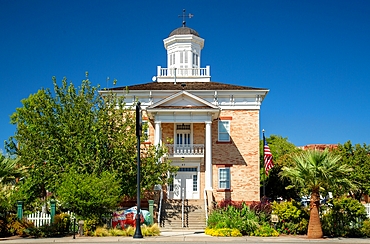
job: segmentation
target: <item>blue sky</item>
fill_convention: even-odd
[[[156,65],[166,66],[166,51],[163,46],[163,41],[173,29],[181,26],[182,8],[195,16],[187,21],[187,26],[196,30],[205,41],[205,46],[202,52],[201,66],[211,65],[211,81],[271,89],[261,107],[261,129],[266,129],[266,136],[272,134],[281,135],[297,146],[320,143],[343,143],[350,140],[354,143],[370,144],[370,1],[365,0],[345,1],[333,0],[287,1],[255,1],[241,0],[227,1],[197,0],[131,1],[109,0],[105,1],[91,0],[62,1],[22,0],[0,0],[0,82],[2,89],[0,100],[0,149],[4,149],[3,141],[15,133],[15,127],[9,123],[9,116],[21,105],[20,101],[41,88],[52,88],[51,76],[56,76],[59,83],[65,76],[77,86],[84,79],[85,71],[89,71],[89,79],[96,85],[107,86],[106,79],[110,77],[109,87],[115,77],[118,81],[117,86],[122,86],[150,82],[152,76],[156,75]]]

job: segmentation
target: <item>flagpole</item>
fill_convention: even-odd
[[[266,173],[266,169],[264,164],[265,177],[264,175],[263,186],[263,196],[262,198],[266,197],[265,196],[265,187]],[[263,147],[264,149],[265,141],[265,136],[264,134],[265,130],[264,129],[262,130],[263,134]],[[263,148],[263,159],[265,155],[264,155],[265,153]]]

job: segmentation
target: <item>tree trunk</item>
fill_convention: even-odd
[[[318,238],[322,238],[323,236],[322,227],[321,225],[319,212],[320,200],[319,190],[315,188],[312,192],[310,200],[310,216],[308,228],[308,232],[307,237],[310,239]]]

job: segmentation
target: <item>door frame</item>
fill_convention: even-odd
[[[197,175],[197,190],[196,192],[192,191],[193,193],[193,197],[191,198],[187,197],[186,194],[186,188],[185,191],[185,199],[200,199],[201,194],[200,193],[201,186],[200,181],[200,160],[196,162],[194,162],[194,158],[192,161],[188,161],[185,159],[182,161],[178,161],[172,162],[172,165],[176,166],[180,168],[196,168],[196,171],[192,171],[186,172],[188,171],[177,172],[174,177],[174,180],[173,184],[175,183],[176,179],[176,175],[186,174],[186,173],[190,175]],[[170,187],[168,185],[167,198],[170,199],[177,199],[179,198],[174,198],[174,191],[170,191]],[[180,188],[180,198],[178,199],[181,199],[182,188],[181,190]],[[184,184],[186,187],[186,182]]]

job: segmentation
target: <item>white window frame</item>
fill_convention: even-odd
[[[184,52],[180,51],[180,63],[183,63],[184,56]]]
[[[231,189],[231,172],[230,167],[225,167],[223,168],[219,168],[218,171],[218,188],[221,189]],[[221,171],[226,171],[226,177],[225,179],[221,178]],[[225,183],[226,184],[225,186],[221,183]]]
[[[219,120],[218,123],[218,141],[223,142],[230,142],[230,133],[231,121],[229,120]],[[220,136],[220,135],[224,135],[226,134],[228,135],[228,139],[225,139]],[[222,131],[221,133],[220,129],[223,128],[227,129],[226,130],[226,132]],[[224,126],[222,125],[226,122],[228,125],[229,126]]]
[[[184,57],[185,55],[184,60],[185,58],[184,63],[188,63],[188,52],[186,51],[184,51]]]
[[[198,54],[194,53],[193,54],[193,65],[194,67],[198,67]]]

